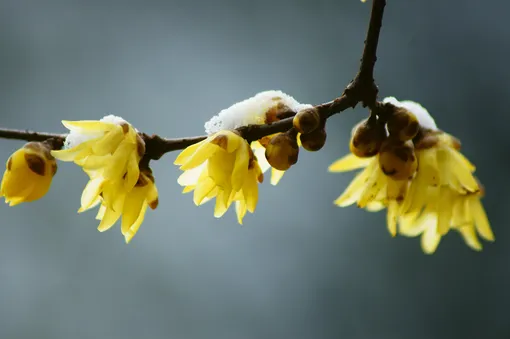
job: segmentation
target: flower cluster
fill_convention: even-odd
[[[328,168],[332,172],[342,172],[363,168],[339,198],[335,200],[335,204],[342,207],[354,204],[369,211],[377,211],[387,208],[387,225],[390,235],[421,236],[422,249],[427,253],[434,253],[442,236],[446,235],[451,229],[459,232],[463,237],[467,245],[476,250],[482,249],[477,234],[486,240],[493,241],[494,237],[480,199],[484,194],[482,186],[474,176],[475,167],[460,152],[460,143],[456,138],[437,128],[434,120],[425,108],[412,101],[399,101],[391,97],[385,99],[377,112],[361,122],[353,129],[350,145],[351,153],[335,162]]]
[[[332,173],[362,169],[334,204],[342,207],[354,204],[369,211],[387,210],[387,226],[391,235],[420,236],[423,250],[427,253],[434,253],[442,236],[453,230],[459,232],[470,247],[479,251],[482,246],[477,235],[489,241],[495,240],[480,200],[485,191],[474,175],[475,167],[460,152],[460,141],[438,128],[427,110],[417,103],[387,98],[372,109],[371,116],[357,124],[352,131],[350,143],[350,154],[333,163],[329,168]],[[297,163],[300,149],[319,151],[326,142],[326,118],[318,107],[300,103],[290,96],[280,91],[265,91],[225,109],[205,123],[206,138],[182,150],[174,162],[183,172],[177,180],[184,193],[193,192],[193,203],[198,206],[215,199],[214,217],[222,217],[233,204],[240,225],[247,212],[254,213],[259,198],[259,184],[263,182],[265,172],[271,169],[271,184],[276,185],[287,170]],[[99,232],[109,230],[120,218],[121,230],[126,242],[130,242],[142,223],[148,208],[155,209],[158,204],[158,192],[146,152],[146,142],[134,127],[122,118],[110,115],[96,121],[62,121],[69,130],[62,149],[49,141],[28,143],[9,158],[1,185],[0,194],[11,205],[37,200],[47,193],[57,168],[55,159],[72,162],[81,167],[89,179],[82,193],[79,213],[98,207]],[[241,131],[248,125],[268,125],[292,117],[292,127],[285,132],[267,135],[257,140],[247,140]]]

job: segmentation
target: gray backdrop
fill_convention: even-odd
[[[370,214],[354,207],[341,209],[331,204],[354,175],[326,173],[327,165],[347,152],[350,127],[366,114],[361,108],[333,117],[328,124],[328,143],[320,153],[301,153],[298,165],[285,175],[278,188],[263,184],[256,215],[247,215],[244,226],[238,226],[233,210],[221,219],[213,218],[211,203],[197,208],[176,183],[179,170],[173,165],[174,153],[153,164],[160,193],[160,207],[149,214],[131,245],[125,245],[118,226],[103,234],[96,230],[95,212],[76,215],[86,176],[74,164],[62,163],[49,194],[41,201],[12,208],[0,205],[0,338],[175,338],[179,339],[352,338],[402,339],[509,338],[508,295],[510,243],[507,225],[508,197],[508,108],[510,104],[508,2],[389,0],[382,32],[376,76],[382,94],[420,101],[434,114],[439,126],[462,139],[465,154],[480,167],[477,172],[489,193],[484,202],[498,240],[477,254],[466,247],[456,233],[446,237],[433,257],[422,254],[418,239],[391,238],[386,230],[384,213]],[[137,1],[91,0],[44,1],[0,0],[0,126],[62,132],[61,119],[96,119],[108,114],[119,114],[143,131],[174,137],[203,134],[203,122],[226,106],[266,89],[281,89],[303,102],[316,104],[337,97],[355,73],[362,48],[370,6],[355,0],[334,1],[156,0]],[[0,141],[0,158],[5,160],[22,142]]]

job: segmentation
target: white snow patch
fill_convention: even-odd
[[[85,133],[77,129],[71,129],[65,140],[63,149],[69,149],[77,146],[84,142],[88,141],[92,139],[100,137],[104,135],[104,132],[100,131],[93,133],[89,132]],[[118,116],[112,115],[108,115],[99,120],[101,122],[111,123],[115,124],[120,125],[128,122],[122,118]]]
[[[387,97],[383,99],[383,103],[390,103],[395,106],[404,108],[408,110],[416,116],[420,125],[425,128],[433,130],[437,130],[438,129],[434,119],[426,109],[420,104],[416,102],[408,100],[399,101],[394,97]]]
[[[205,132],[209,135],[217,132],[221,130],[229,130],[252,124],[265,124],[265,113],[271,108],[281,102],[293,111],[297,112],[302,109],[312,107],[312,105],[306,104],[301,104],[292,97],[278,90],[270,90],[259,93],[252,97],[237,103],[228,108],[224,109],[204,124]]]

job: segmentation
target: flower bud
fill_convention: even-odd
[[[293,121],[293,126],[298,132],[302,134],[306,134],[311,132],[317,129],[321,123],[321,119],[317,108],[313,107],[305,109],[300,111],[294,116]]]
[[[382,145],[379,154],[379,165],[383,173],[394,180],[406,180],[412,178],[416,171],[417,167],[417,159],[415,155],[413,143],[411,141],[403,142],[390,138],[388,138]]]
[[[50,144],[43,142],[29,142],[12,154],[7,161],[6,168],[1,184],[0,191],[0,196],[4,196],[7,203],[12,206],[20,203],[33,201],[41,198],[48,192],[54,175],[56,174],[57,168],[56,162],[50,152]]]
[[[387,121],[387,126],[390,136],[395,137],[402,141],[406,141],[414,138],[417,134],[419,130],[420,126],[418,120],[414,114],[406,109],[401,107],[393,107],[395,108],[391,111]]]
[[[386,134],[385,127],[373,118],[368,118],[357,124],[352,130],[350,144],[350,152],[359,157],[372,157],[378,153],[382,143],[386,138]]]
[[[317,151],[321,149],[325,144],[327,135],[325,128],[319,128],[309,133],[300,135],[300,140],[303,147],[305,149],[308,151]]]
[[[296,138],[296,133],[286,133],[278,134],[272,138],[270,142],[266,145],[265,155],[268,162],[272,167],[278,170],[284,171],[289,169],[293,165],[297,162],[298,158],[299,149]]]

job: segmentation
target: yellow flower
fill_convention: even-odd
[[[63,121],[63,124],[71,131],[67,137],[64,150],[51,152],[54,157],[62,161],[73,161],[91,176],[91,172],[96,176],[100,175],[106,180],[116,181],[125,176],[124,184],[127,190],[133,188],[139,178],[139,162],[145,151],[145,146],[143,141],[132,126],[119,118],[108,116],[102,121]]]
[[[158,203],[158,193],[151,170],[147,168],[140,170],[139,163],[145,152],[145,144],[134,128],[120,117],[108,116],[98,121],[63,121],[63,124],[71,131],[67,137],[64,150],[51,152],[58,159],[64,161],[73,161],[78,165],[89,175],[90,179],[83,191],[81,199],[80,213],[100,205],[99,211],[96,218],[101,221],[97,229],[102,232],[110,229],[122,216],[121,229],[127,243],[132,239],[143,221],[147,207],[156,208]]]
[[[442,236],[438,231],[438,224],[440,219],[447,219],[448,227],[459,232],[468,246],[476,251],[480,251],[482,247],[477,234],[487,241],[495,241],[486,213],[480,200],[484,196],[482,192],[467,194],[459,194],[450,190],[445,195],[451,199],[451,203],[447,206],[442,206],[441,201],[437,199],[439,189],[435,187],[436,195],[430,195],[428,203],[422,211],[405,214],[399,218],[399,233],[406,236],[412,237],[421,235],[421,245],[424,252],[430,254],[435,252]]]
[[[0,197],[5,197],[5,202],[12,206],[16,205],[20,203],[33,201],[41,198],[47,193],[51,185],[52,179],[57,170],[56,160],[51,156],[49,146],[44,143],[34,142],[26,143],[23,148],[19,149],[10,156],[6,164],[6,167],[1,184],[0,193]]]
[[[410,101],[399,102],[393,98],[388,98],[383,101],[409,110],[418,118],[420,126],[419,133],[413,138],[409,150],[413,152],[416,164],[410,167],[411,161],[402,152],[404,148],[392,150],[384,147],[395,140],[395,136],[389,135],[377,155],[363,158],[350,154],[333,163],[328,170],[332,172],[341,172],[359,169],[363,169],[353,180],[341,196],[335,201],[336,205],[343,207],[356,203],[369,211],[377,211],[387,208],[387,226],[393,236],[398,232],[408,236],[422,235],[422,248],[427,253],[434,253],[441,237],[451,229],[460,232],[468,246],[479,251],[481,246],[477,236],[477,231],[485,240],[494,241],[494,236],[480,200],[483,194],[481,186],[474,176],[475,166],[464,156],[460,152],[460,142],[452,136],[438,129],[433,119],[421,105]],[[396,174],[408,173],[413,175],[400,175],[399,180],[395,180]],[[397,141],[400,145],[404,145],[404,141]]]
[[[96,219],[101,221],[98,227],[99,232],[103,232],[109,229],[121,218],[121,231],[125,238],[126,243],[129,243],[138,230],[144,219],[147,208],[155,209],[158,205],[158,192],[154,182],[154,178],[150,169],[141,169],[139,177],[133,189],[127,190],[124,181],[112,182],[106,180],[100,176],[92,177],[84,190],[82,195],[80,211],[84,211],[100,205]]]
[[[228,130],[223,130],[213,134],[203,141],[188,147],[181,152],[174,162],[185,172],[177,179],[180,185],[185,186],[183,193],[194,191],[194,203],[198,206],[216,197],[216,203],[214,213],[215,217],[221,217],[235,200],[238,221],[241,225],[246,211],[253,213],[258,201],[258,182],[262,182],[263,178],[262,172],[254,155],[245,139],[236,133]]]

